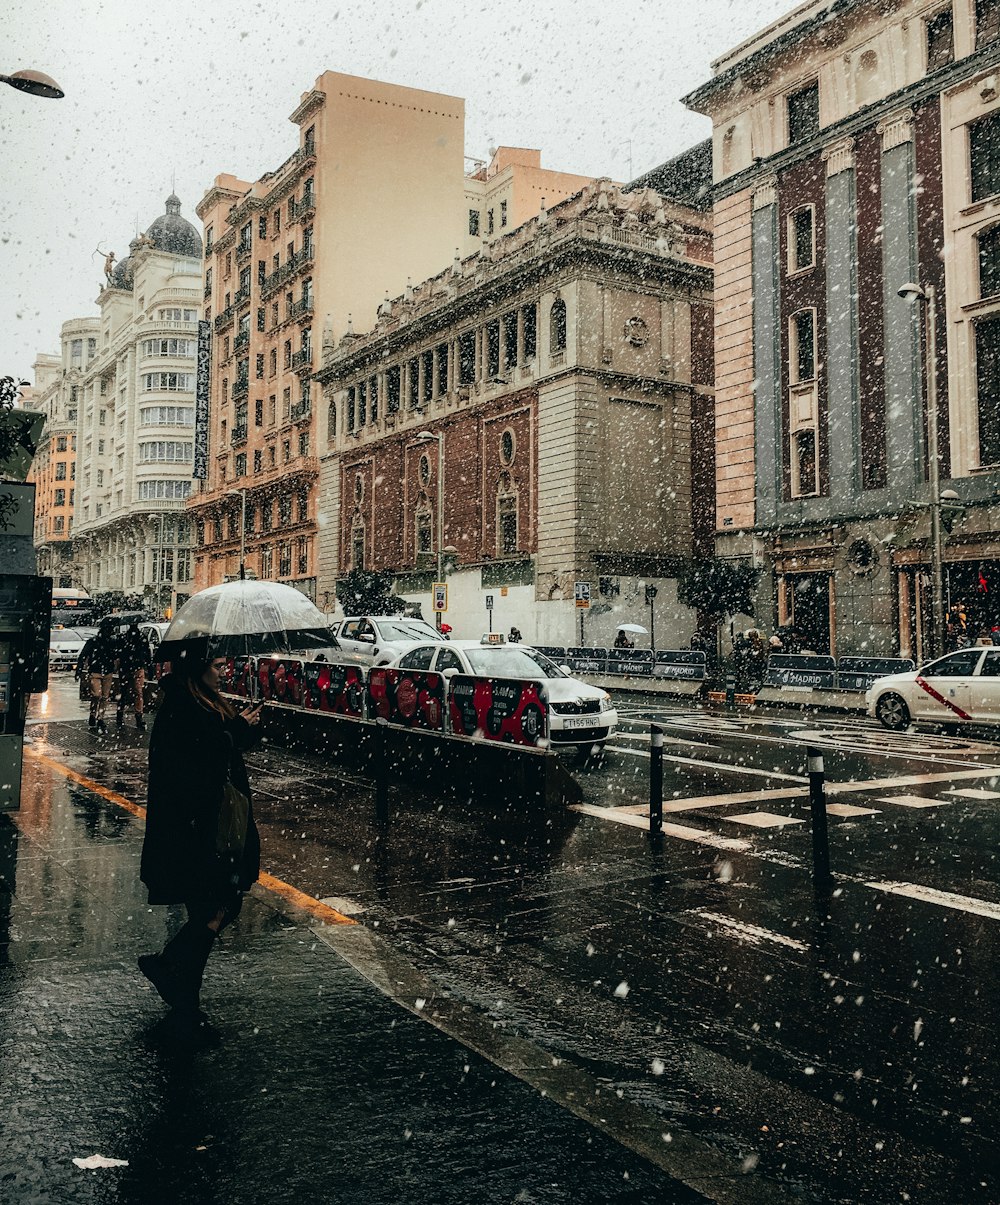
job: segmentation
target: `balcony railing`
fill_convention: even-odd
[[[304,297],[299,300],[294,302],[289,308],[288,315],[292,319],[301,317],[311,315],[313,311],[313,301],[311,297]]]
[[[214,320],[214,329],[217,334],[235,319],[235,307],[231,304],[221,313],[216,316]]]
[[[233,399],[239,399],[247,396],[249,391],[249,378],[238,377],[234,383],[232,389],[232,395]]]
[[[248,426],[244,424],[233,427],[231,435],[231,446],[236,447],[246,444],[248,436]]]
[[[291,366],[292,370],[297,371],[312,364],[312,348],[308,347],[296,352],[292,355],[291,362]]]
[[[240,288],[235,295],[233,302],[234,307],[250,299],[251,293],[251,288],[248,284],[248,286]]]
[[[262,285],[262,297],[265,298],[271,294],[293,275],[301,267],[313,259],[313,249],[312,245],[306,245],[290,257],[285,264],[264,278]]]
[[[203,295],[205,300],[207,300],[211,297],[212,289],[211,284],[205,284]]]
[[[236,251],[236,257],[238,263],[246,259],[251,253],[252,249],[252,245],[250,241],[238,243]]]
[[[315,194],[312,192],[305,192],[300,200],[293,200],[292,211],[294,220],[303,218],[315,209]]]
[[[250,341],[250,334],[249,330],[243,330],[238,333],[235,338],[233,344],[233,351],[235,352],[247,347]]]
[[[299,421],[311,415],[311,399],[303,399],[292,405],[290,415],[292,422]]]

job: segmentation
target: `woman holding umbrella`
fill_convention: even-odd
[[[210,656],[207,639],[192,639],[171,652],[172,672],[161,681],[165,698],[155,717],[150,743],[147,822],[139,875],[148,888],[150,904],[185,904],[188,920],[160,953],[140,956],[138,967],[168,1005],[181,1011],[196,1013],[204,968],[218,933],[239,915],[243,894],[259,876],[260,843],[250,804],[250,789],[242,752],[254,745],[260,706],[239,714],[218,691],[225,659]]]

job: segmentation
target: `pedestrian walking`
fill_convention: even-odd
[[[145,727],[144,714],[144,691],[146,674],[150,666],[150,647],[140,631],[137,622],[133,620],[119,640],[118,656],[119,694],[117,713],[117,728],[123,728],[126,708],[131,701],[134,709],[136,728],[142,731]]]
[[[188,921],[159,953],[138,958],[139,969],[169,1006],[183,1013],[197,1014],[203,972],[217,935],[240,915],[243,895],[259,876],[260,846],[243,752],[255,744],[260,705],[240,714],[218,693],[224,658],[210,659],[202,643],[199,650],[171,658],[172,671],[162,681],[164,697],[153,724],[150,743],[146,830],[139,872],[152,905],[184,903]]]
[[[523,638],[521,632],[516,626],[512,625],[509,632],[508,641],[511,643],[521,643]]]
[[[117,663],[117,644],[112,623],[107,620],[102,620],[97,633],[83,650],[88,655],[88,670],[90,689],[89,727],[91,731],[106,732],[105,714]]]

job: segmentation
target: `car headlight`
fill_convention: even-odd
[[[601,713],[613,710],[613,706],[610,695],[606,693],[601,696],[600,705]]]

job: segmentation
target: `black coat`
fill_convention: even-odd
[[[251,810],[242,860],[225,860],[217,854],[215,846],[220,806],[228,773],[235,788],[252,798],[242,752],[255,744],[256,733],[240,716],[226,721],[216,712],[205,708],[191,695],[185,683],[168,674],[163,683],[165,697],[156,714],[150,741],[147,818],[139,875],[148,888],[150,904],[226,900],[249,887],[260,875],[260,841]]]

